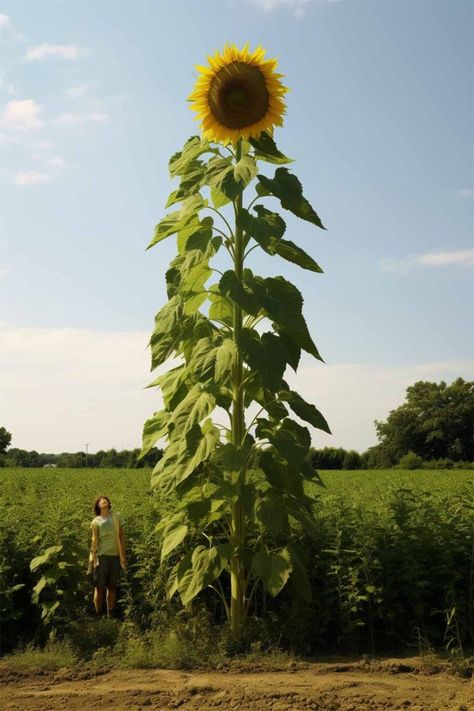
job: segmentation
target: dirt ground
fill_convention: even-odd
[[[278,671],[247,670],[193,671],[116,669],[102,674],[90,671],[22,672],[5,669],[0,670],[0,708],[4,711],[89,711],[94,708],[117,711],[131,711],[202,710],[283,711],[287,710],[342,711],[402,710],[417,711],[474,711],[474,680],[461,678],[443,670],[435,672],[424,668],[414,658],[334,663],[290,663],[286,669]]]

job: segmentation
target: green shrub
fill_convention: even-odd
[[[405,455],[401,458],[397,466],[399,469],[406,470],[411,470],[420,469],[423,467],[424,461],[420,456],[411,451]]]

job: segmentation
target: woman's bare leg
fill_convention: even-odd
[[[109,617],[111,613],[114,609],[116,600],[116,595],[117,591],[116,587],[108,587],[107,590],[107,613]]]
[[[100,614],[100,613],[102,609],[103,597],[104,589],[102,588],[95,587],[94,592],[94,599],[93,597],[96,614]]]

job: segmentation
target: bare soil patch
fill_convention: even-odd
[[[173,709],[195,710],[287,711],[311,710],[318,711],[376,711],[380,710],[439,711],[474,711],[474,680],[457,677],[442,669],[424,669],[419,659],[393,659],[378,661],[290,664],[287,669],[273,672],[245,668],[213,671],[140,670],[116,669],[103,673],[81,670],[61,670],[57,672],[18,672],[3,667],[0,673],[0,708],[6,711],[88,711],[93,707],[114,711],[165,711]]]

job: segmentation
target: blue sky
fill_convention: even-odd
[[[308,275],[274,258],[257,259],[251,266],[259,273],[283,274],[302,289],[309,326],[327,366],[304,361],[298,388],[328,415],[335,436],[318,436],[314,443],[364,448],[376,442],[373,422],[401,403],[406,387],[417,379],[473,378],[474,370],[471,335],[473,246],[472,235],[473,173],[472,163],[473,3],[460,0],[437,1],[199,0],[42,0],[0,1],[0,422],[14,433],[14,445],[46,451],[78,450],[90,440],[91,448],[137,446],[143,419],[159,406],[155,393],[141,390],[149,377],[146,344],[155,313],[164,302],[164,271],[173,254],[172,242],[144,251],[172,186],[167,173],[167,159],[198,129],[186,102],[196,75],[194,67],[227,41],[265,45],[270,56],[278,56],[289,88],[286,124],[275,136],[280,148],[295,159],[294,168],[329,231],[322,232],[288,217],[288,237],[308,250],[324,268],[325,275]]]

